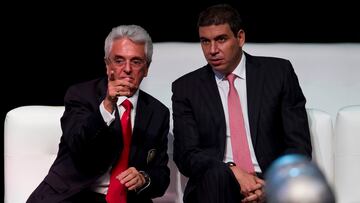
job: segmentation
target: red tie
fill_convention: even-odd
[[[252,162],[248,143],[245,129],[244,122],[241,105],[239,96],[236,89],[234,85],[234,81],[236,76],[232,73],[227,76],[229,83],[228,106],[229,117],[230,129],[231,142],[234,162],[235,162],[237,166],[250,173],[254,173],[254,168]]]
[[[107,203],[126,203],[127,196],[126,189],[125,185],[121,184],[119,180],[115,177],[128,168],[128,163],[131,140],[132,129],[131,126],[131,109],[132,105],[130,101],[126,99],[120,104],[126,109],[121,118],[122,133],[124,145],[123,150],[116,166],[112,169],[110,178],[110,182],[106,198]]]

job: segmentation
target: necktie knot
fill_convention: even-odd
[[[132,103],[127,99],[125,99],[121,104],[125,109],[127,111],[131,109],[132,107]]]
[[[232,73],[231,73],[226,76],[226,77],[230,84],[231,85],[233,86],[234,85],[234,81],[236,77],[236,75]]]

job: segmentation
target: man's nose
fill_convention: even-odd
[[[210,49],[210,53],[212,54],[216,54],[218,51],[218,47],[216,42],[211,42]]]

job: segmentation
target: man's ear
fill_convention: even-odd
[[[109,77],[110,71],[110,69],[108,65],[106,64],[105,69],[106,69],[106,73]]]
[[[244,45],[245,41],[245,31],[242,29],[240,29],[237,34],[237,38],[239,43],[239,46],[242,47]]]
[[[106,74],[109,75],[110,74],[109,63],[109,62],[105,57],[104,59],[105,64]]]
[[[149,62],[146,62],[146,66],[144,72],[144,76],[145,78],[148,74],[148,72],[151,62],[147,63]]]
[[[149,65],[147,65],[144,70],[144,77],[147,77],[148,73]]]

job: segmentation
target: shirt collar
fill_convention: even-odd
[[[122,102],[126,99],[127,99],[132,103],[133,109],[136,107],[139,95],[139,89],[137,89],[137,90],[134,94],[134,95],[130,97],[122,96],[118,97],[117,104],[119,106],[120,106]]]
[[[237,66],[232,73],[236,75],[237,76],[242,79],[246,79],[246,70],[245,66],[246,62],[246,58],[244,53],[243,51],[242,56],[240,62]],[[217,83],[219,83],[225,79],[225,75],[213,69]]]

